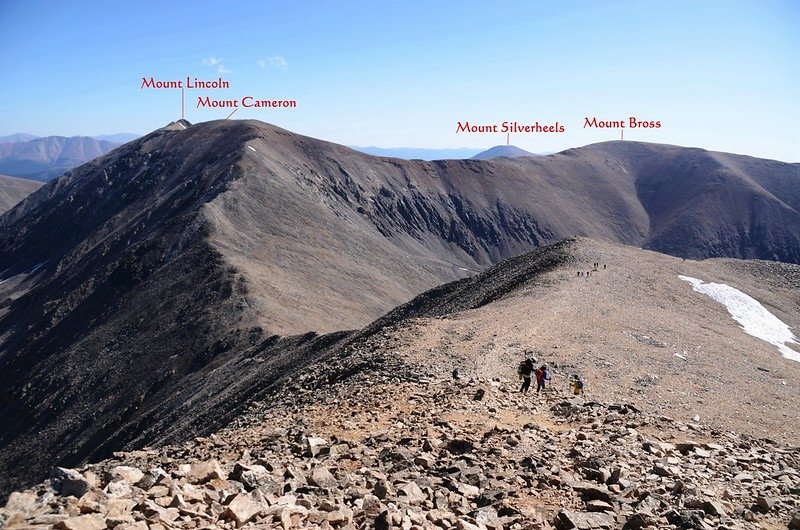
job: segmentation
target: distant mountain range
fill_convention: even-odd
[[[134,133],[116,133],[114,134],[107,134],[92,136],[90,138],[117,143],[126,143],[142,136]],[[0,143],[10,143],[25,142],[41,138],[45,138],[40,136],[26,133],[15,133],[7,136],[0,136]]]
[[[109,152],[122,144],[88,137],[73,137],[49,136],[21,142],[10,142],[0,143],[0,173],[20,178],[41,181],[48,181],[61,175],[68,170]]]
[[[539,156],[535,154],[512,145],[500,145],[491,148],[485,151],[483,151],[473,156],[472,159],[479,160],[486,160],[494,158],[504,157],[511,158],[531,156]]]
[[[371,155],[378,156],[397,158],[408,160],[424,160],[428,161],[437,160],[467,159],[481,152],[481,149],[460,148],[448,149],[436,149],[404,147],[398,148],[382,148],[373,146],[365,147],[350,146],[354,150]]]
[[[123,144],[141,137],[142,136],[137,134],[131,133],[118,133],[116,134],[106,134],[92,137],[98,140],[103,140],[116,143]]]
[[[25,142],[39,138],[40,137],[35,135],[24,133],[17,133],[5,136],[0,136],[0,143],[8,143]]]
[[[408,160],[423,160],[427,161],[442,160],[455,160],[472,159],[485,160],[500,157],[506,157],[511,158],[525,156],[538,156],[537,154],[529,152],[515,146],[496,146],[486,150],[467,148],[441,149],[415,148],[382,148],[373,146],[363,147],[351,146],[351,148],[370,155],[397,158]]]

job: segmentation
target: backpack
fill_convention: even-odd
[[[526,363],[525,361],[521,361],[519,365],[517,371],[518,375],[522,376],[525,372]]]
[[[584,383],[582,379],[578,379],[576,382],[576,387],[581,390],[584,388]]]

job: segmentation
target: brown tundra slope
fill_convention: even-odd
[[[319,336],[312,333],[358,328],[428,288],[477,272],[501,260],[576,233],[690,257],[727,256],[800,261],[798,165],[668,146],[613,141],[539,158],[422,162],[373,157],[256,121],[219,121],[193,125],[180,121],[127,144],[50,182],[0,218],[0,423],[0,473],[4,488],[39,477],[55,462],[69,464],[106,455],[117,448],[175,440],[225,424],[256,386],[283,376],[342,340],[347,334]]]
[[[31,193],[42,186],[41,182],[0,175],[0,214],[10,209]]]
[[[503,262],[481,274],[430,290],[370,325],[369,331],[392,329],[393,350],[410,364],[434,365],[439,378],[454,370],[477,377],[514,379],[517,364],[529,355],[552,368],[552,385],[567,391],[569,375],[579,374],[586,379],[586,396],[606,402],[632,402],[652,414],[662,414],[686,422],[702,422],[718,431],[730,431],[800,445],[800,427],[795,420],[800,403],[800,265],[756,260],[713,259],[695,260],[678,258],[640,249],[575,237]],[[790,329],[796,339],[785,343],[784,353],[774,344],[746,333],[723,304],[696,290],[682,276],[732,287],[757,301]]]

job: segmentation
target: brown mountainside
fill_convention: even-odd
[[[685,260],[639,249],[574,238],[504,261],[481,274],[438,287],[399,307],[363,331],[310,341],[304,359],[319,357],[307,366],[296,366],[279,380],[260,377],[275,352],[261,350],[241,355],[236,374],[220,368],[195,381],[206,392],[214,384],[239,388],[225,399],[238,407],[234,421],[217,431],[206,420],[223,411],[215,397],[191,400],[183,412],[160,422],[156,431],[181,430],[191,417],[207,435],[180,443],[117,453],[110,459],[75,470],[57,469],[45,483],[12,495],[0,514],[10,530],[56,523],[62,528],[159,525],[188,529],[212,525],[224,528],[399,528],[534,529],[685,528],[798,528],[797,496],[800,492],[800,431],[791,419],[799,404],[800,363],[780,356],[776,347],[744,333],[720,304],[695,291],[679,274],[730,284],[756,297],[796,330],[800,325],[800,266],[763,261]],[[521,394],[515,368],[520,359],[533,356],[549,365],[551,378],[544,392]],[[566,382],[576,372],[586,381],[583,395],[575,396]]]
[[[576,233],[692,257],[726,255],[799,261],[797,165],[667,146],[613,142],[535,158],[425,162],[373,157],[254,121],[221,121],[193,125],[180,121],[127,144],[64,175],[0,217],[0,445],[0,465],[7,484],[34,479],[56,461],[67,464],[105,455],[121,447],[174,440],[224,424],[258,383],[267,384],[334,346],[344,335],[318,337],[306,334],[362,327],[391,308],[438,284],[472,274],[497,262]]]
[[[10,209],[31,193],[35,191],[41,187],[43,183],[1,175],[0,176],[0,214]]]

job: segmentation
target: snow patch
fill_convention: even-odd
[[[785,358],[800,362],[800,353],[790,348],[787,344],[799,344],[790,327],[771,313],[759,302],[741,291],[726,284],[712,283],[705,283],[701,280],[695,278],[679,275],[681,279],[692,284],[693,290],[707,295],[716,301],[724,305],[730,314],[741,326],[744,332],[776,346]]]
[[[256,152],[255,148],[251,146],[247,146],[247,148],[254,152]]]

